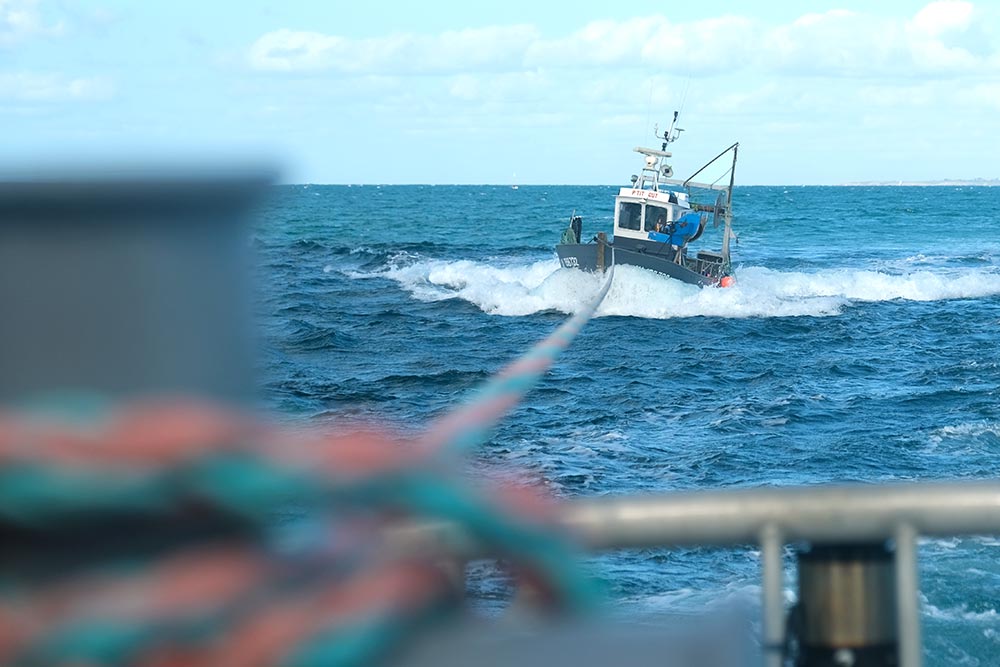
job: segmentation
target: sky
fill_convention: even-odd
[[[672,147],[675,174],[685,176],[734,141],[740,142],[737,184],[835,184],[844,182],[1000,178],[1000,2],[993,0],[782,2],[751,3],[720,0],[709,3],[510,0],[478,3],[228,0],[0,0],[0,163],[8,171],[56,162],[264,162],[279,165],[285,183],[374,183],[620,184],[641,167],[634,145],[657,145],[652,126],[665,127],[676,109],[685,132]]]

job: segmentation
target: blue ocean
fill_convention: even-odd
[[[473,463],[486,476],[513,469],[542,482],[559,497],[697,489],[901,480],[997,478],[1000,463],[1000,187],[737,187],[734,193],[734,287],[698,289],[634,267],[620,267],[597,315],[543,381],[495,432]],[[600,277],[560,267],[553,249],[573,211],[583,216],[584,238],[612,229],[614,186],[298,186],[275,187],[256,232],[266,353],[262,370],[266,403],[277,413],[291,420],[372,420],[406,431],[417,431],[591,300],[603,284]],[[1000,538],[923,539],[920,547],[925,649],[929,665],[1000,665]],[[692,613],[723,603],[759,609],[759,554],[752,550],[705,549],[623,551],[595,558],[594,571],[607,583],[615,602],[631,612]],[[505,581],[484,563],[472,569],[472,590],[485,608],[507,596]]]

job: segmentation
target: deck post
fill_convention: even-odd
[[[899,644],[897,625],[896,579],[893,554],[885,541],[857,543],[819,543],[799,553],[799,588],[797,646],[797,665],[803,667],[837,665],[864,667],[893,667],[898,664]]]
[[[911,524],[899,524],[895,532],[896,600],[898,619],[898,632],[900,643],[900,667],[922,667],[922,646],[920,620],[919,580],[916,547],[917,533]]]
[[[761,547],[763,627],[763,647],[765,659],[765,667],[779,667],[783,666],[785,639],[785,621],[783,591],[782,535],[778,527],[772,524],[762,528],[759,539]]]

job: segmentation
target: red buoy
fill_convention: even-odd
[[[719,285],[720,287],[727,288],[733,286],[735,283],[735,279],[731,276],[725,276],[721,278]]]

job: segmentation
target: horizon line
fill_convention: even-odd
[[[861,181],[830,183],[758,183],[736,184],[734,188],[749,187],[977,187],[1000,187],[1000,178],[974,178],[972,179],[945,179],[930,181],[885,180],[881,181]],[[511,183],[475,183],[471,182],[459,183],[440,183],[418,182],[397,183],[377,182],[279,182],[276,186],[328,186],[351,187],[499,187],[512,189],[546,187],[630,187],[623,184],[593,183],[545,183],[517,184],[516,188]]]

